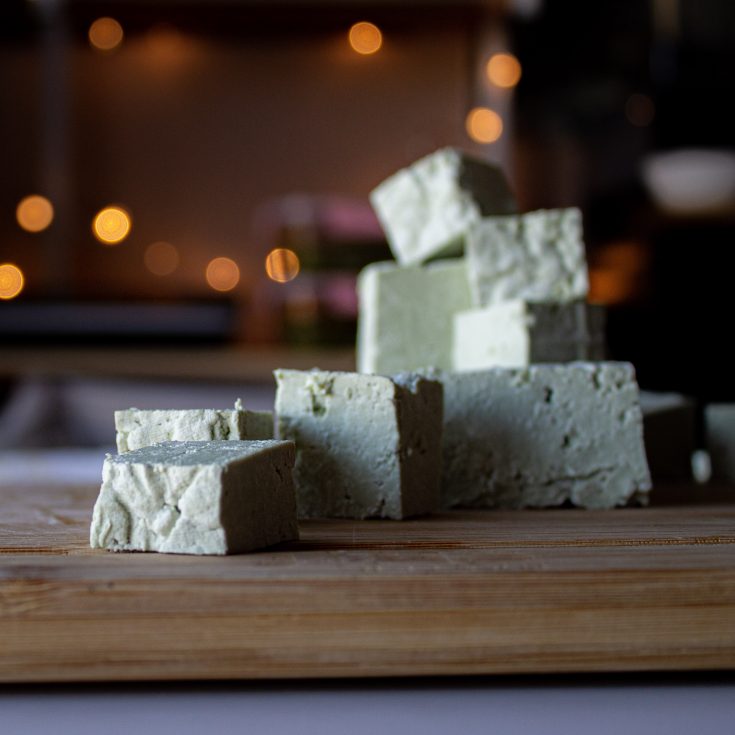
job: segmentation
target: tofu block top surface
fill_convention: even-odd
[[[215,466],[224,467],[233,462],[237,462],[264,451],[293,444],[289,441],[273,440],[216,440],[208,441],[163,442],[116,455],[107,455],[107,461],[114,464],[138,464],[162,466]]]
[[[507,214],[517,211],[516,203],[501,169],[494,164],[468,155],[455,148],[443,148],[414,162],[411,166],[400,170],[384,181],[370,193],[370,198],[396,259],[403,265],[423,263],[430,258],[462,254],[464,236],[470,224],[483,216],[494,214]]]
[[[483,306],[513,299],[524,299],[530,301],[566,301],[586,298],[588,291],[588,278],[585,252],[582,236],[581,211],[576,208],[544,210],[513,216],[483,218],[470,229],[467,239],[468,273],[474,305]]]

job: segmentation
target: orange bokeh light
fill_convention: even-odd
[[[46,198],[39,195],[30,195],[21,200],[16,209],[16,218],[20,227],[26,231],[35,233],[40,232],[47,228],[53,220],[54,216],[54,210],[50,201]]]
[[[225,257],[218,257],[213,259],[208,263],[205,274],[207,282],[212,289],[223,292],[229,291],[235,288],[239,282],[240,278],[240,270],[238,266],[232,259]]]
[[[501,117],[494,111],[488,108],[478,107],[470,111],[466,119],[466,129],[471,139],[478,143],[488,144],[496,141],[501,137],[503,130],[503,123]]]
[[[486,72],[489,80],[496,86],[503,88],[511,88],[516,86],[520,80],[522,73],[521,65],[517,58],[512,54],[508,53],[495,53],[489,60],[486,67]]]
[[[9,300],[14,298],[19,295],[23,288],[25,281],[23,273],[20,268],[13,264],[9,263],[0,264],[0,299],[5,300]]]
[[[164,241],[159,241],[151,244],[147,247],[144,253],[144,263],[147,269],[156,276],[165,276],[171,274],[177,269],[180,260],[178,251],[174,245]]]
[[[89,41],[92,47],[100,51],[111,51],[115,49],[122,43],[124,35],[123,29],[119,22],[112,18],[108,17],[102,17],[94,21],[91,25],[88,32]]]
[[[283,248],[276,248],[267,255],[265,262],[265,268],[267,276],[272,280],[281,283],[285,283],[294,279],[298,274],[300,270],[300,262],[296,253],[291,250]]]
[[[378,27],[372,23],[364,21],[353,24],[348,33],[349,43],[353,50],[362,55],[368,55],[376,53],[382,47],[382,33]]]
[[[129,214],[125,210],[118,206],[109,206],[102,209],[94,218],[92,226],[93,232],[99,241],[105,244],[112,245],[122,242],[129,234],[131,227],[131,219]]]

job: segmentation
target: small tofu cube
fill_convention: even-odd
[[[454,315],[453,368],[458,371],[477,370],[496,366],[511,367],[523,367],[535,363],[560,363],[581,360],[603,360],[605,355],[604,320],[604,308],[576,301],[566,303],[550,302],[530,302],[514,300],[459,312]]]
[[[588,291],[588,278],[585,253],[582,237],[581,212],[575,208],[551,210],[543,210],[515,216],[485,218],[474,225],[468,232],[466,253],[470,286],[474,306],[486,306],[503,301],[518,299],[533,301],[567,301],[586,298]]]
[[[238,400],[233,409],[140,410],[135,408],[115,411],[115,425],[117,432],[117,448],[120,453],[165,441],[191,441],[265,439],[272,439],[274,435],[274,420],[272,412],[243,410]]]
[[[389,377],[351,373],[317,371],[277,370],[276,414],[279,437],[295,441],[297,454],[294,472],[299,517],[387,518],[398,519],[433,511],[438,509],[441,453],[442,387],[437,382],[413,375]]]
[[[371,202],[383,227],[394,256],[403,266],[423,263],[430,259],[463,254],[465,236],[469,227],[484,216],[517,212],[517,205],[501,169],[493,164],[467,155],[453,148],[444,148],[420,159],[409,167],[398,171],[383,182],[370,194]]]
[[[633,367],[627,363],[606,362],[592,363],[579,362],[562,365],[537,365],[526,368],[499,368],[465,373],[429,373],[442,381],[445,393],[442,494],[444,506],[479,506],[509,508],[556,506],[567,502],[587,508],[610,508],[632,501],[645,502],[651,483],[645,455],[638,390]]]
[[[358,279],[359,312],[357,348],[357,364],[359,372],[389,374],[431,366],[449,370],[452,366],[452,338],[454,313],[471,307],[471,301],[465,260],[461,259],[447,259],[420,266],[402,267],[392,262],[375,263],[364,268]]]
[[[292,474],[295,457],[294,444],[287,441],[233,441],[165,442],[116,455],[107,455],[103,468],[103,483],[94,509],[90,535],[91,547],[118,551],[154,551],[171,553],[223,555],[251,550],[298,538],[295,497]]]

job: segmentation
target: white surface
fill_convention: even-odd
[[[230,733],[321,735],[444,735],[484,733],[503,735],[657,735],[724,735],[732,732],[735,719],[735,681],[731,678],[656,683],[653,675],[631,677],[631,685],[622,677],[607,682],[588,677],[582,680],[535,679],[531,680],[473,679],[446,682],[386,681],[351,684],[170,686],[140,685],[133,687],[15,689],[0,693],[1,732],[16,735],[117,735]]]

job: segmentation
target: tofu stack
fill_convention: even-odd
[[[296,458],[294,442],[274,440],[273,413],[246,411],[238,400],[233,409],[157,410],[130,409],[114,412],[119,455],[107,455],[103,467],[103,482],[94,508],[90,534],[90,546],[117,551],[155,551],[168,553],[221,555],[253,550],[298,538],[295,492],[292,473]]]
[[[575,208],[519,213],[500,168],[453,149],[442,149],[384,180],[370,196],[396,260],[369,265],[358,277],[359,310],[357,360],[360,373],[387,374],[415,370],[442,383],[444,390],[442,506],[550,507],[566,503],[591,508],[608,508],[633,501],[644,503],[651,485],[643,441],[639,391],[631,364],[605,362],[604,309],[587,303],[588,281],[580,211]]]

